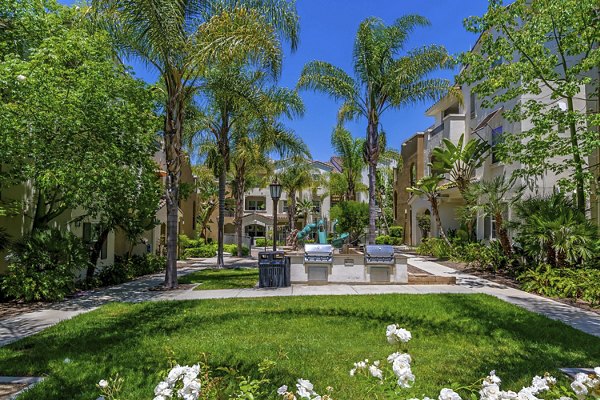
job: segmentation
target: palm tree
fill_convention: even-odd
[[[279,182],[287,193],[288,203],[288,223],[290,232],[295,229],[295,216],[297,208],[296,200],[296,195],[304,189],[311,187],[314,183],[313,175],[314,169],[311,161],[303,157],[295,156],[277,163],[282,169],[278,176]]]
[[[308,222],[308,216],[313,214],[314,208],[314,204],[312,200],[306,198],[299,201],[296,206],[296,211],[302,215],[305,223],[306,225]]]
[[[244,196],[249,180],[257,180],[257,186],[261,186],[258,181],[264,184],[264,178],[270,174],[271,163],[268,156],[271,151],[278,150],[279,155],[285,156],[287,153],[307,155],[308,150],[302,140],[279,124],[272,126],[265,126],[259,120],[250,125],[243,123],[238,129],[245,131],[234,135],[234,142],[232,146],[232,153],[233,193],[236,204],[235,211],[235,221],[238,250],[238,256],[242,256],[242,221],[244,209]]]
[[[239,143],[239,151],[248,154],[248,143],[244,144],[244,136],[252,134],[246,125],[252,120],[256,126],[254,132],[263,135],[255,137],[262,152],[277,149],[283,151],[288,146],[296,145],[302,147],[295,137],[278,125],[276,119],[282,115],[292,118],[303,113],[304,108],[301,100],[296,92],[282,88],[263,88],[265,74],[261,71],[250,71],[242,66],[231,65],[213,69],[206,75],[203,87],[205,104],[198,118],[198,126],[202,144],[199,148],[208,150],[209,157],[219,181],[219,206],[217,263],[219,268],[224,267],[223,251],[224,239],[225,195],[227,173],[230,168],[232,155],[232,145]],[[238,190],[245,190],[245,185],[238,182]],[[238,200],[244,197],[242,191],[236,195]],[[238,214],[238,223],[241,228],[241,218]],[[245,169],[246,164],[238,167]]]
[[[341,126],[337,126],[334,130],[331,137],[331,143],[335,153],[341,160],[341,166],[342,170],[341,175],[342,179],[333,178],[335,182],[340,182],[340,185],[345,186],[343,196],[343,200],[356,200],[356,194],[361,185],[362,172],[366,164],[363,157],[364,144],[364,140],[359,138],[353,138],[350,132]]]
[[[172,288],[177,286],[177,253],[179,185],[182,150],[182,138],[187,107],[200,88],[198,84],[207,68],[215,62],[236,62],[250,58],[258,64],[268,65],[275,75],[279,72],[281,61],[281,47],[276,31],[296,49],[298,34],[298,18],[294,4],[284,0],[240,0],[233,2],[221,0],[157,0],[151,1],[129,0],[92,0],[93,9],[98,22],[109,32],[120,55],[140,59],[157,72],[164,87],[164,122],[163,133],[167,170],[166,186],[167,214],[167,267],[165,277],[165,286]]]
[[[451,245],[443,229],[439,212],[439,201],[440,193],[448,187],[445,185],[439,185],[445,179],[440,175],[434,175],[432,176],[428,176],[421,179],[417,182],[415,186],[405,189],[408,191],[417,195],[423,196],[430,202],[431,208],[439,230],[440,235],[447,245],[451,247]]]
[[[465,219],[469,239],[472,235],[474,218],[467,218],[476,204],[476,199],[467,192],[473,181],[476,169],[483,165],[490,149],[490,145],[482,140],[472,138],[465,143],[463,133],[456,144],[446,138],[442,140],[442,146],[434,148],[432,152],[431,162],[432,174],[439,174],[446,175],[451,185],[457,187],[466,204],[461,213]]]
[[[507,208],[517,203],[520,199],[523,192],[523,188],[514,188],[514,179],[507,179],[504,174],[487,181],[483,181],[478,184],[476,189],[479,196],[479,209],[482,210],[484,215],[489,216],[495,220],[495,234],[499,241],[506,256],[510,259],[513,255],[512,248],[508,234],[507,222],[504,217]],[[510,196],[508,196],[511,191],[514,193]]]
[[[361,117],[367,119],[367,130],[364,155],[369,168],[369,205],[370,209],[368,243],[374,243],[376,230],[376,205],[375,194],[377,165],[381,151],[380,138],[381,115],[388,109],[395,109],[418,102],[438,99],[453,87],[446,79],[429,78],[429,74],[440,68],[446,68],[452,65],[451,58],[443,47],[434,45],[407,52],[402,56],[398,56],[415,27],[429,25],[429,21],[424,17],[416,15],[408,15],[397,19],[391,26],[386,26],[381,19],[368,18],[360,24],[355,40],[353,59],[355,79],[341,69],[324,61],[312,61],[305,66],[298,83],[299,88],[324,92],[343,103],[338,114],[339,123]]]

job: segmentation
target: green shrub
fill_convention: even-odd
[[[566,269],[554,268],[549,265],[545,264],[535,269],[529,270],[521,274],[518,278],[521,283],[524,290],[537,293],[545,296],[563,298],[580,299],[589,303],[595,306],[600,305],[600,270],[588,268],[574,269]]]
[[[255,242],[254,246],[257,247],[268,247],[273,245],[273,239],[265,240],[265,238],[257,238],[256,240],[255,238]],[[279,241],[277,242],[278,246],[283,246],[285,243],[283,241]]]
[[[391,245],[400,245],[402,241],[403,240],[399,237],[394,237],[386,235],[381,235],[377,237],[376,236],[375,242],[376,244]]]
[[[349,242],[354,243],[358,241],[368,225],[369,221],[369,204],[352,201],[345,201],[338,204],[330,210],[330,215],[332,220],[338,219],[336,227],[337,233],[342,233],[346,232],[350,234]]]
[[[237,245],[235,244],[224,244],[224,251],[233,255],[237,255]],[[250,252],[249,248],[245,246],[242,246],[242,256],[247,256],[251,253]]]
[[[191,248],[186,249],[183,254],[185,258],[206,258],[215,257],[217,250],[217,244],[206,244],[199,247]]]
[[[417,253],[421,255],[426,255],[442,259],[446,259],[452,257],[452,249],[443,239],[437,238],[427,238],[425,241],[425,238],[417,248]]]
[[[394,238],[403,238],[404,231],[402,226],[393,226],[389,227],[389,236],[390,236]]]
[[[87,268],[88,260],[88,253],[80,239],[69,232],[62,232],[56,229],[51,229],[37,232],[32,235],[25,237],[22,241],[15,244],[7,257],[9,265],[7,274],[4,278],[2,283],[5,294],[9,297],[25,301],[59,301],[75,290],[75,283],[74,272]]]
[[[147,254],[142,256],[135,255],[130,258],[126,257],[116,257],[114,265],[104,266],[97,276],[100,285],[107,286],[123,283],[131,280],[137,277],[155,273],[163,271],[166,266],[166,258],[151,254]]]
[[[179,244],[180,249],[184,250],[190,248],[197,248],[202,246],[205,244],[205,240],[201,238],[196,239],[192,239],[187,236],[183,234],[182,234],[178,236]]]

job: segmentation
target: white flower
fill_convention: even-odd
[[[495,370],[492,370],[489,375],[485,380],[484,383],[487,382],[493,384],[495,384],[500,385],[501,381],[501,379],[496,375]]]
[[[369,371],[373,377],[383,380],[382,370],[380,369],[375,365],[371,365],[369,368]]]
[[[518,399],[518,395],[516,392],[512,391],[501,391],[499,395],[499,399],[502,400],[516,400]]]
[[[594,369],[594,373],[598,376],[600,376],[600,367],[595,367]]]
[[[586,396],[588,394],[588,390],[584,383],[579,380],[575,380],[570,385],[572,389],[578,397],[582,398]]]
[[[280,395],[284,395],[286,394],[288,389],[287,385],[282,385],[284,386],[279,387],[277,391],[278,394]]]
[[[539,399],[534,395],[532,388],[528,387],[524,388],[522,388],[518,393],[518,399],[521,400],[535,400]]]
[[[407,353],[401,353],[397,352],[388,356],[387,360],[390,364],[397,360],[410,364],[412,360],[410,355]]]
[[[18,74],[16,78],[17,80],[22,82],[22,81],[26,80],[26,76],[25,76],[21,74]]]
[[[532,393],[536,394],[537,393],[542,391],[549,390],[549,387],[547,382],[546,379],[539,376],[535,376],[532,380],[532,386],[531,384]]]
[[[313,384],[308,380],[307,380],[300,378],[297,382],[297,394],[302,398],[306,398],[310,399],[312,395],[317,394],[313,391],[314,387]]]
[[[580,382],[584,384],[588,383],[590,380],[589,376],[587,374],[583,373],[577,373],[575,376],[575,381]]]
[[[168,397],[166,397],[162,395],[160,395],[156,396],[153,400],[168,400]],[[171,397],[170,395],[169,397]]]
[[[438,400],[461,400],[461,398],[456,392],[451,389],[447,388],[445,388],[441,390],[439,395]]]
[[[500,396],[500,389],[498,385],[494,383],[489,383],[485,384],[484,382],[484,384],[481,390],[480,389],[481,400],[498,400]]]
[[[181,376],[185,374],[186,370],[185,368],[180,366],[181,365],[176,365],[168,374],[167,379],[167,383],[168,381],[171,385],[177,381],[181,378]]]
[[[560,397],[559,400],[573,400],[572,398],[563,396],[564,397]]]
[[[408,372],[398,377],[398,379],[397,383],[400,387],[405,388],[409,388],[413,385],[415,380],[415,376],[410,372]]]
[[[172,394],[172,389],[171,385],[167,382],[166,381],[162,381],[155,387],[154,392],[155,395],[158,396],[170,397]]]
[[[69,358],[66,358],[62,361],[67,364],[72,362],[73,361]]]
[[[386,336],[389,343],[392,344],[399,342],[405,343],[409,341],[412,337],[411,333],[405,329],[399,328],[394,324],[386,326]]]
[[[105,397],[104,396],[100,396],[95,400],[105,400]]]
[[[99,381],[98,386],[101,388],[106,388],[108,386],[108,382],[104,379]]]
[[[401,328],[396,331],[396,335],[401,342],[405,343],[412,339],[412,335],[408,330],[404,329]]]
[[[201,386],[199,381],[195,380],[185,385],[183,388],[178,391],[178,395],[185,400],[197,400],[200,394]]]
[[[200,367],[198,364],[191,367],[184,367],[183,378],[184,385],[188,385],[188,384],[196,379],[200,371]]]

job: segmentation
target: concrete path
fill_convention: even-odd
[[[491,295],[529,310],[566,323],[585,332],[600,337],[600,315],[499,284],[443,266],[437,263],[410,256],[409,264],[436,275],[457,277],[457,285],[334,285],[320,286],[294,285],[290,288],[270,289],[236,289],[197,291],[189,290],[165,291],[153,291],[147,289],[159,286],[163,282],[164,276],[160,274],[150,276],[134,281],[112,287],[89,292],[80,297],[49,305],[47,308],[0,320],[0,347],[9,343],[38,332],[61,321],[82,313],[90,311],[104,304],[117,301],[129,302],[231,298],[247,298],[285,296],[331,295],[355,295],[396,293],[403,294],[452,293],[472,294],[482,293]],[[180,266],[179,276],[215,265],[216,259],[208,259],[189,262]],[[255,265],[256,260],[232,258],[225,259],[230,267]]]

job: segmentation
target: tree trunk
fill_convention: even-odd
[[[288,201],[290,202],[288,208],[288,221],[290,232],[294,230],[295,228],[295,222],[296,200],[296,194],[295,190],[290,190],[288,193]]]
[[[376,204],[376,180],[377,166],[379,155],[379,137],[377,129],[378,121],[372,116],[370,116],[368,125],[367,138],[365,148],[365,157],[369,167],[369,228],[367,238],[367,244],[375,244],[376,230],[376,219],[377,215]]]
[[[166,189],[167,211],[167,264],[165,276],[165,287],[169,288],[173,288],[177,287],[177,262],[178,240],[179,183],[181,174],[181,142],[183,118],[184,100],[180,88],[175,87],[169,90],[165,121],[164,140],[167,172]]]
[[[586,203],[585,198],[584,183],[583,162],[581,158],[580,153],[575,122],[571,121],[569,125],[571,144],[573,156],[573,160],[575,164],[576,199],[577,207],[580,212],[585,213]],[[574,111],[573,97],[568,97],[567,102],[568,110],[571,115]]]
[[[496,223],[495,229],[496,231],[496,235],[498,238],[505,254],[508,258],[512,258],[513,252],[512,254],[512,249],[508,235],[507,229],[505,228],[502,214],[497,212],[494,216]]]
[[[236,193],[235,198],[236,204],[235,215],[236,237],[238,257],[242,257],[243,256],[242,252],[243,248],[242,238],[243,234],[242,229],[242,223],[244,208],[244,203],[245,181],[244,176],[245,172],[243,168],[238,172],[238,179],[236,187]]]
[[[221,165],[219,171],[219,187],[218,191],[219,201],[218,233],[217,263],[217,268],[225,268],[223,255],[224,235],[225,204],[226,178],[226,170],[225,165]]]
[[[102,248],[108,237],[110,230],[106,228],[101,232],[100,232],[98,240],[94,244],[91,249],[89,262],[86,273],[86,280],[90,281],[93,278],[98,260],[101,254]]]
[[[438,227],[440,235],[445,242],[448,246],[452,246],[448,239],[445,233],[442,225],[438,207],[438,202],[436,198],[429,198],[432,207],[432,211]]]

